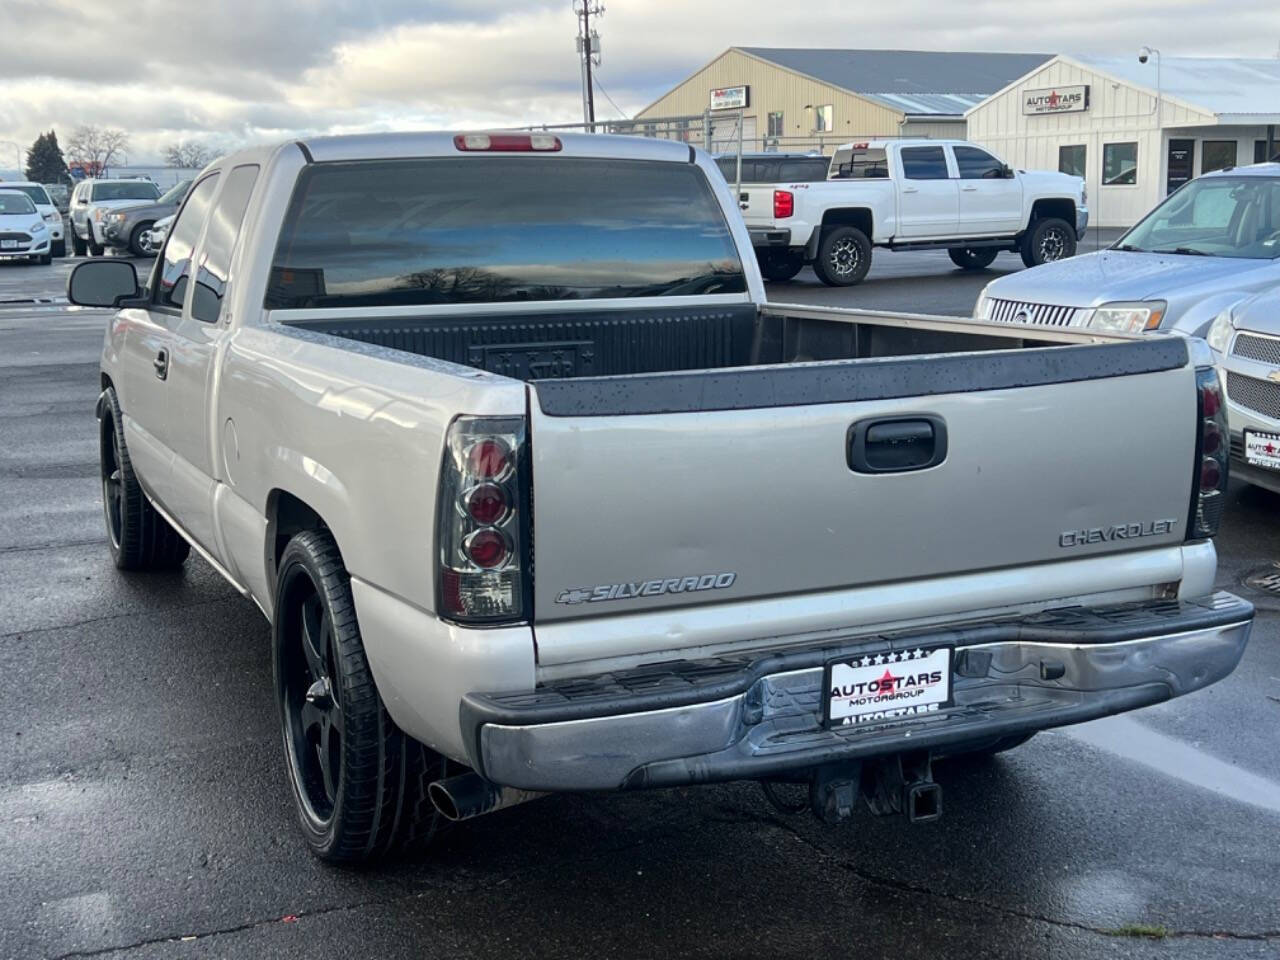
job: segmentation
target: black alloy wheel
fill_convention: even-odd
[[[316,824],[326,824],[333,819],[342,778],[343,740],[342,692],[336,679],[333,621],[305,567],[293,566],[282,586],[288,617],[281,653],[281,693],[285,714],[286,749],[305,814]]]
[[[445,822],[428,798],[427,785],[450,774],[452,762],[400,731],[385,709],[364,650],[348,574],[335,541],[326,529],[299,532],[286,544],[279,563],[273,623],[273,671],[289,780],[304,837],[313,854],[329,862],[352,863],[423,848]]]

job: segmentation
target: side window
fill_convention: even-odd
[[[1003,163],[984,151],[974,147],[964,146],[954,146],[954,153],[957,164],[960,179],[1000,179],[1004,178]]]
[[[195,186],[172,226],[162,256],[154,302],[158,306],[180,309],[185,302],[191,267],[190,260],[194,246],[204,226],[219,175],[215,173]]]
[[[213,324],[219,317],[232,255],[259,169],[257,165],[236,166],[227,176],[227,180],[210,218],[192,300],[192,314],[195,319]]]
[[[916,180],[948,179],[949,175],[943,147],[905,147],[900,150],[905,179]]]

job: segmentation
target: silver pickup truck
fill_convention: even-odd
[[[98,409],[103,497],[112,558],[122,570],[173,569],[194,549],[268,617],[286,768],[307,843],[331,861],[362,860],[430,838],[436,827],[550,792],[633,789],[734,780],[807,783],[813,812],[835,822],[859,805],[924,821],[942,813],[933,757],[1008,749],[1040,730],[1150,705],[1210,685],[1233,671],[1249,638],[1251,605],[1215,589],[1214,543],[1226,479],[1223,404],[1203,343],[766,303],[746,227],[710,157],[683,144],[628,138],[491,133],[378,135],[313,139],[235,154],[212,165],[192,187],[145,284],[124,260],[82,263],[68,281],[72,302],[116,309],[106,328]]]

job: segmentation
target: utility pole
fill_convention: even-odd
[[[593,65],[600,65],[600,45],[598,33],[592,30],[590,22],[591,15],[600,16],[606,9],[595,0],[574,0],[574,9],[579,21],[579,32],[577,43],[582,68],[584,124],[588,132],[595,132],[594,99],[591,71]]]

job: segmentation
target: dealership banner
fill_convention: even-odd
[[[1072,85],[1051,88],[1025,91],[1023,95],[1023,115],[1037,115],[1087,111],[1089,104],[1089,85]]]
[[[718,110],[744,108],[749,106],[749,85],[711,89],[710,94],[710,110]]]

